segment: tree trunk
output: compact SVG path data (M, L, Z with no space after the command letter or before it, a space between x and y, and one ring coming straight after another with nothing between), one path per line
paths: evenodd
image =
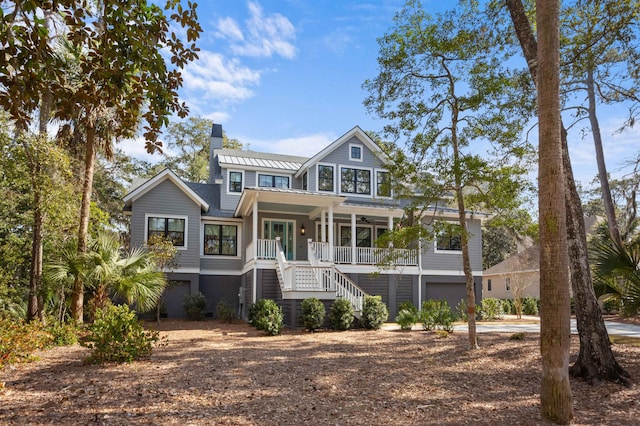
M598 120L596 112L596 108L595 85L593 77L593 70L588 70L587 75L586 84L588 96L588 115L592 131L592 134L595 148L598 173L601 189L604 208L607 219L608 230L612 241L621 246L622 244L615 212L615 208L612 200L602 143L602 139Z
M540 343L542 358L541 410L543 417L560 424L567 424L573 417L573 404L569 378L570 322L568 272L568 254L566 238L565 183L563 176L559 84L559 0L537 0L536 14L539 40L537 55L539 71L538 76L539 154L539 191L541 328Z
M461 229L461 243L463 266L466 284L466 296L468 327L468 333L469 349L478 349L476 326L476 312L475 308L476 304L475 292L475 288L472 269L470 263L470 259L468 243L468 236L466 222L466 215L464 206L463 195L461 186L457 186L456 192L458 200L459 222Z
M28 322L37 319L44 319L44 314L43 307L41 302L42 298L40 294L41 290L43 262L43 215L40 197L40 189L37 183L39 170L34 171L34 181L35 185L33 193L33 228L31 258L30 279L27 318Z
M80 215L80 221L78 233L78 253L82 255L86 254L87 248L88 230L90 215L90 206L96 153L95 128L88 125L86 132L86 149L82 199ZM72 302L72 317L78 322L83 322L84 286L82 277L77 276L74 282Z
M563 152L563 169L566 182L565 200L567 217L567 239L571 277L578 333L580 341L579 353L575 363L570 369L572 375L583 378L592 384L604 380L628 384L628 373L621 368L613 356L608 335L593 288L588 259L588 253L582 205L578 194L573 175L568 149L566 129L561 128L561 140ZM537 83L537 43L524 9L521 0L505 0L510 14L534 83Z

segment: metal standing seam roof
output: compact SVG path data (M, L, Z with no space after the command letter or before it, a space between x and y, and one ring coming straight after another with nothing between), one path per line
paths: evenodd
M243 151L222 149L218 151L218 160L221 165L228 165L245 166L266 168L293 171L297 171L308 158L293 156L268 153L264 153L252 151Z

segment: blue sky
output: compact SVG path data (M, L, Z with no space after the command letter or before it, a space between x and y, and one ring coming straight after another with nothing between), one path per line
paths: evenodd
M253 150L311 156L356 125L366 130L380 131L385 123L366 112L362 103L366 95L361 86L364 81L377 75L378 38L391 28L393 15L404 5L404 0L312 0L205 0L198 4L198 16L204 31L198 43L201 49L200 60L187 66L183 73L184 85L180 93L194 115L209 118L221 124L229 137L238 139ZM639 150L640 128L623 134L613 134L624 119L625 109L618 107L604 110L601 125L609 171L615 178L623 174L622 165L627 159L635 158ZM594 150L590 135L583 141L578 131L573 131L570 146L576 178L587 185L596 174ZM451 3L437 0L424 0L423 5L433 13ZM142 144L127 144L127 151L142 158Z

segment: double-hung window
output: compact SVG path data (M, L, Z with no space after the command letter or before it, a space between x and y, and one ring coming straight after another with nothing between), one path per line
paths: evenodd
M241 193L243 186L243 173L239 171L229 171L228 175L229 177L228 192L233 193Z
M364 194L371 194L371 171L369 170L358 169L342 167L341 170L341 193Z
M383 171L376 171L376 195L379 197L391 197L391 185L390 176L389 172Z
M204 224L204 255L237 256L237 240L238 234L236 225L210 224Z
M147 239L155 235L159 235L164 238L169 239L173 242L174 246L183 247L185 246L185 219L182 218L149 217L148 216Z

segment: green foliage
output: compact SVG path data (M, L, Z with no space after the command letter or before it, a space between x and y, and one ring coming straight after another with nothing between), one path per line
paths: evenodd
M486 321L491 321L498 320L502 319L504 315L502 301L498 299L494 298L486 298L482 299L481 306L481 311L482 319Z
M321 328L324 323L325 317L325 308L323 303L318 298L307 298L302 301L301 308L302 313L301 314L302 322L307 330L312 331Z
M418 311L414 309L415 310L405 309L401 309L398 313L395 319L396 323L400 325L401 329L406 331L411 330L414 325L415 325L419 318Z
M284 319L281 307L274 301L270 299L261 299L249 307L249 321L256 329L267 332L270 335L278 335L281 331L284 325L283 322Z
M502 299L502 309L504 313L504 314L511 315L515 315L516 313L516 308L514 300L510 299Z
M330 310L329 317L331 328L338 330L346 330L350 328L354 319L354 311L351 304L347 299L339 298L332 303Z
M418 310L413 304L411 301L405 301L401 303L400 303L397 308L398 312L402 310L407 310L415 313L418 314Z
M462 321L467 322L468 320L468 313L466 301L463 299L461 299L456 306L455 311L456 316Z
M205 296L201 292L197 292L194 294L185 296L184 300L182 305L188 320L200 320L204 319L205 312L207 307L207 301Z
M618 313L620 310L620 304L621 304L619 299L610 297L611 298L605 298L602 303L603 308L603 312L607 314L611 314Z
M66 323L53 320L49 322L45 328L51 337L51 344L55 346L69 346L78 343L78 334L80 330L75 323Z
M388 318L388 311L386 306L382 301L381 295L371 296L367 295L364 299L361 322L364 328L368 329L377 330L381 328L384 323Z
M136 311L131 311L127 305L113 305L97 310L95 320L89 328L89 334L80 344L91 349L91 353L86 362L97 364L108 362L127 363L150 356L154 346L159 342L159 332L152 330L145 330L136 317Z
M525 339L526 333L522 332L518 332L516 333L512 333L514 334L510 335L509 340L516 340L520 341Z
M17 321L0 318L0 368L8 364L27 361L31 359L31 354L35 351L51 345L52 339L51 335L44 329L41 323L37 322L27 323L23 321Z
M226 322L230 323L236 318L236 314L235 310L231 304L225 299L221 299L216 306L216 314L217 318Z
M523 309L523 314L526 315L538 315L539 311L538 302L539 301L532 297L526 297L522 299Z
M435 328L441 329L451 333L453 330L454 315L446 300L436 300L430 299L423 302L419 318L424 330L431 330Z

